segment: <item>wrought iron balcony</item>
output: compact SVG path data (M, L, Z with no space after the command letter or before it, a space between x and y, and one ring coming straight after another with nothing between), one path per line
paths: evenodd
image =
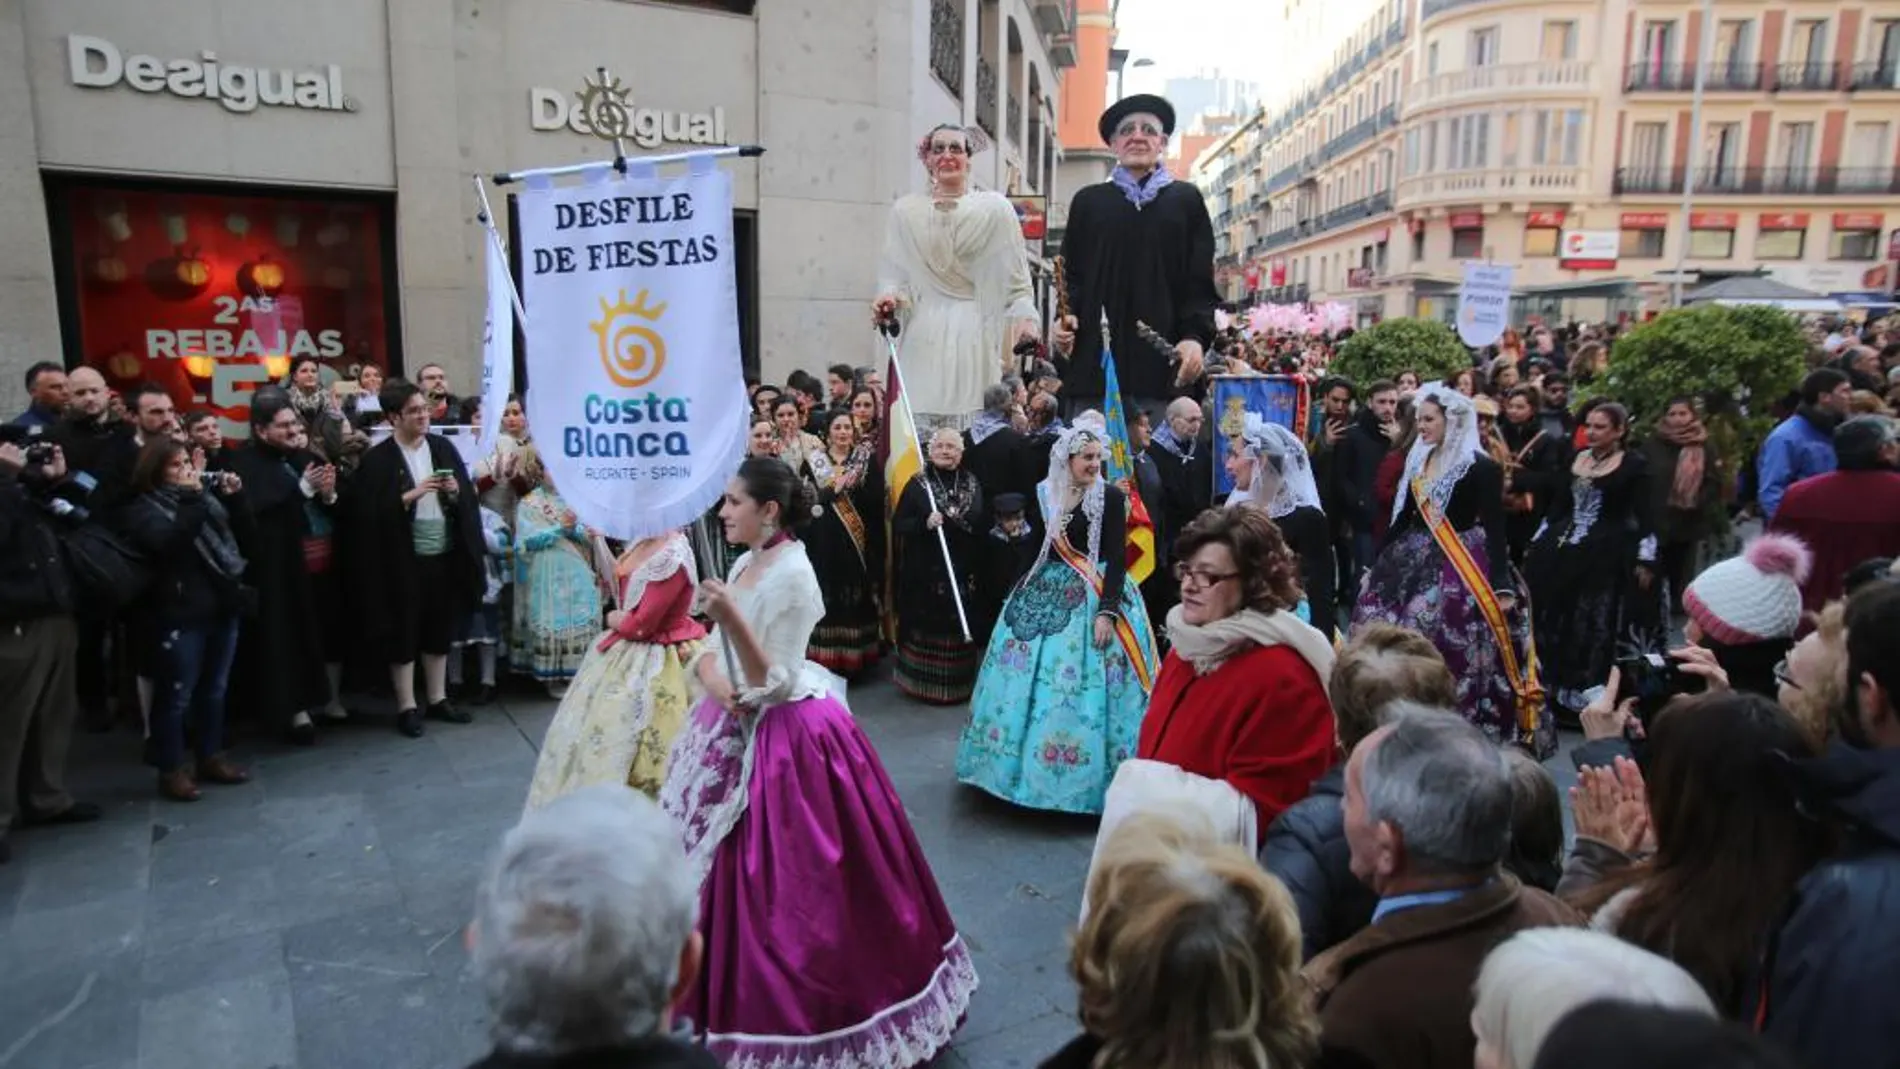
M1851 88L1855 90L1900 90L1900 58L1890 58L1884 61L1869 61L1855 64L1852 73Z
M1275 193L1293 184L1297 180L1300 170L1300 163L1295 163L1283 168L1268 179L1265 186L1266 190L1270 193Z
M1783 92L1831 92L1846 88L1844 64L1832 62L1810 63L1781 63L1776 70L1775 90Z
M1695 88L1697 64L1681 64L1640 62L1628 65L1624 88L1630 92L1691 92ZM1703 79L1704 90L1709 92L1758 91L1763 88L1764 69L1761 64L1736 62L1723 64L1710 64Z
M1006 126L1009 140L1012 144L1021 145L1022 123L1021 100L1015 93L1009 93L1006 98Z
M998 104L998 78L996 69L987 59L979 58L976 73L976 120L979 126L994 139L996 133L996 115Z
M964 19L962 13L962 4L956 0L932 0L930 32L930 63L932 74L961 101L963 94L962 76L963 69Z
M1780 167L1776 168L1706 167L1694 169L1695 191L1714 195L1769 196L1900 195L1900 174L1890 167ZM1682 194L1685 172L1674 168L1619 168L1615 177L1615 194Z

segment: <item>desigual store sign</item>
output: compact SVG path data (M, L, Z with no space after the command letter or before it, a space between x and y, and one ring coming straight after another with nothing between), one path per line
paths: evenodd
M167 58L137 53L126 53L116 44L101 37L73 34L67 37L69 76L74 86L108 89L123 85L139 92L218 101L226 110L237 113L251 113L261 106L337 112L355 112L357 103L344 93L342 67L334 64L312 69L264 68L220 60L216 51L202 50L196 58Z
M673 111L636 106L629 88L610 78L605 83L589 80L581 90L571 93L541 86L528 89L531 129L543 132L566 131L609 139L619 135L640 148L654 148L666 143L696 145L728 145L726 109L717 106L705 111Z

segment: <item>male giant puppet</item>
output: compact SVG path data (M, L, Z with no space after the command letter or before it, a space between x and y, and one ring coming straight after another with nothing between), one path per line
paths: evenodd
M1161 97L1143 94L1123 98L1104 111L1097 128L1120 162L1108 181L1083 188L1073 197L1061 250L1073 315L1053 332L1057 350L1072 357L1064 377L1064 398L1071 412L1101 407L1104 388L1099 321L1106 310L1120 386L1126 399L1159 421L1171 396L1202 375L1204 351L1215 333L1214 313L1219 297L1213 278L1214 239L1211 222L1199 189L1170 175L1161 161L1176 121L1173 107ZM1173 343L1175 362L1137 334L1138 321Z

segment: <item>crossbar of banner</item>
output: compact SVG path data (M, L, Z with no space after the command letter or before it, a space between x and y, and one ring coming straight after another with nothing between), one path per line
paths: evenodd
M624 175L631 165L657 165L691 161L696 159L729 157L754 158L764 154L765 148L759 145L739 145L637 157L617 156L611 166ZM535 177L558 177L583 173L601 168L603 161L590 161L582 163L493 174L490 181L499 186Z

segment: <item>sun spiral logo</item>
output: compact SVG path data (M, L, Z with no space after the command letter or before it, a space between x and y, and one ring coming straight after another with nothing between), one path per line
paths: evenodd
M580 108L585 115L589 127L597 137L606 140L613 140L625 137L631 126L631 88L622 84L618 78L608 74L603 70L595 78L586 80L580 100Z
M588 325L597 336L601 360L608 375L617 386L630 389L641 387L653 381L665 367L666 342L662 335L647 325L660 319L666 311L666 303L648 307L649 291L642 289L630 303L623 289L612 303L605 296L599 299L603 318ZM636 317L646 323L625 321L628 317Z

